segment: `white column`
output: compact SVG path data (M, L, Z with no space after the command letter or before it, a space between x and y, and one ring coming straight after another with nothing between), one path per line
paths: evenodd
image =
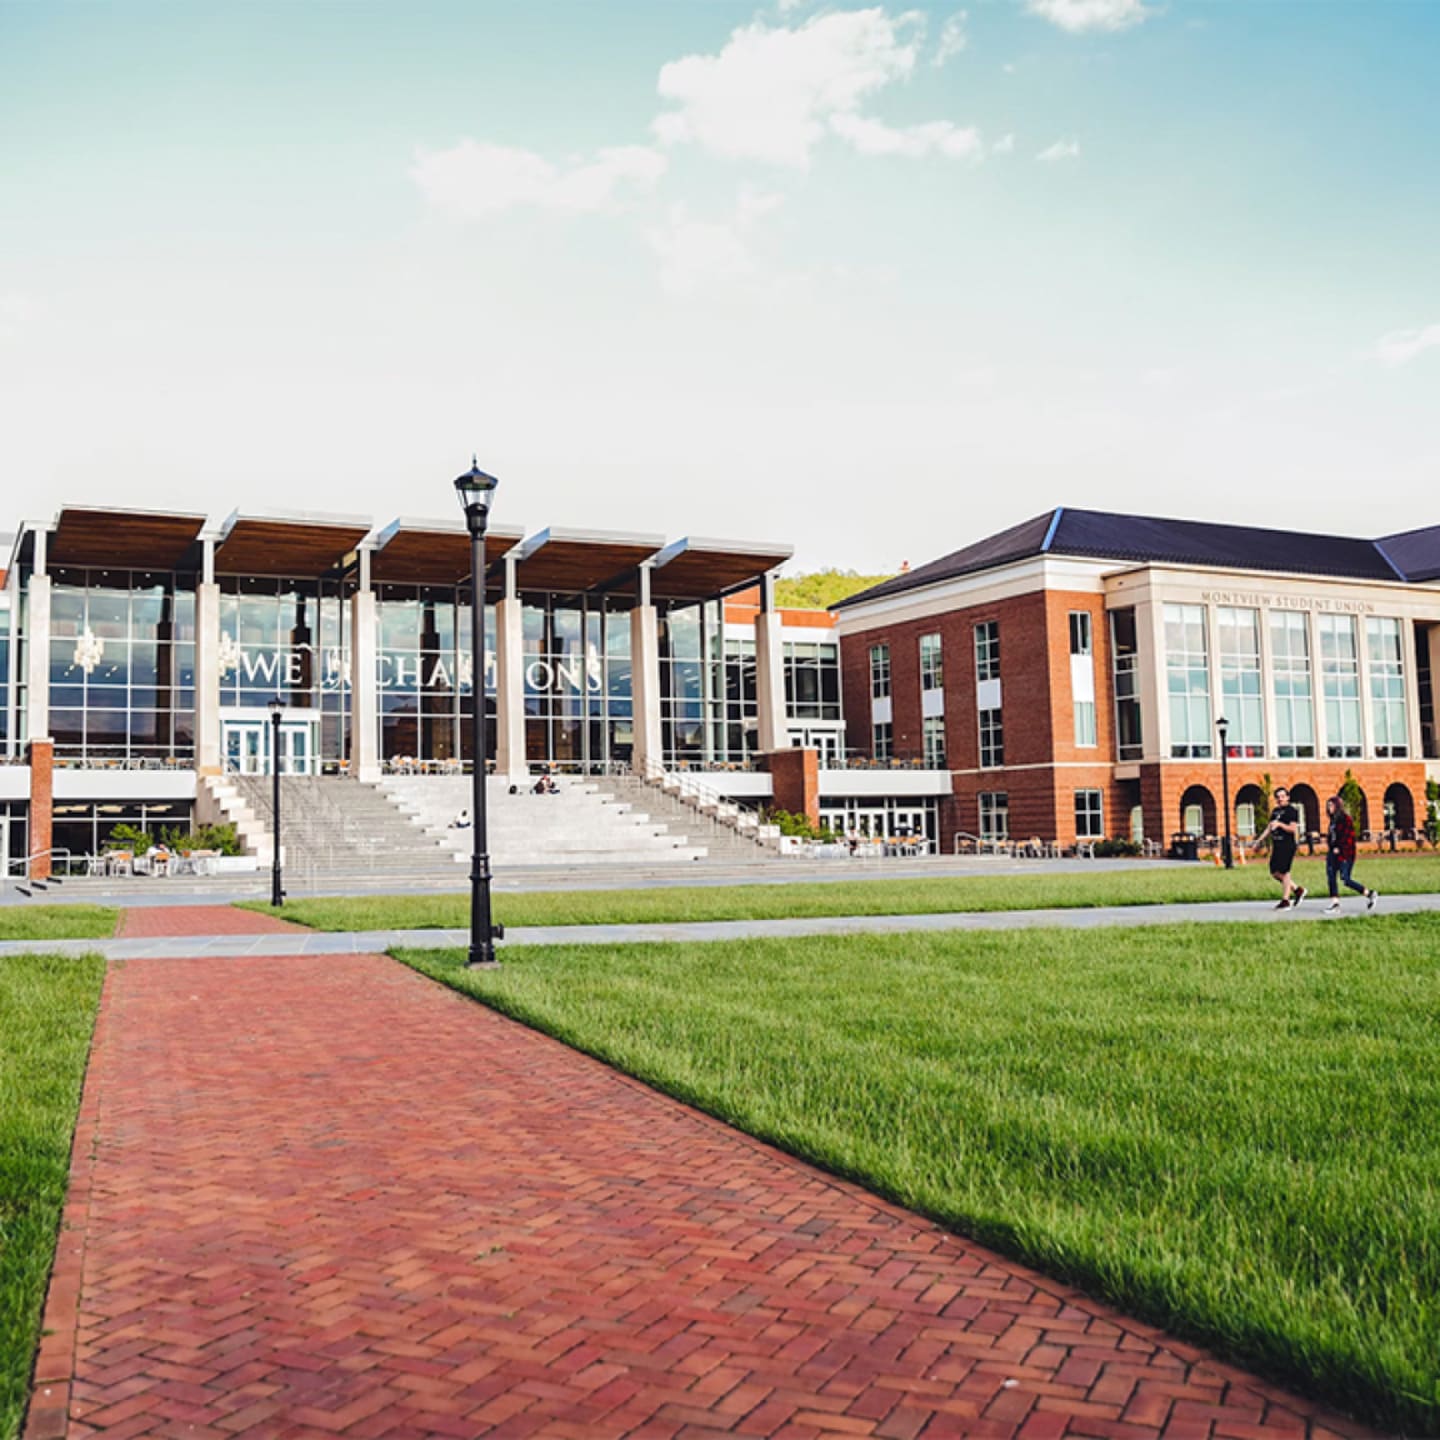
M49 576L37 569L28 580L26 616L27 672L26 739L32 741L49 737L49 695L52 583ZM41 557L40 536L37 532L36 539L37 567Z
M1436 740L1440 743L1440 691L1436 691L1440 684L1440 623L1432 623L1427 631L1432 691L1432 721L1436 730ZM1416 754L1419 759L1423 752L1417 750Z
M222 767L221 747L219 650L220 640L220 591L214 578L213 563L214 541L205 538L202 542L203 560L202 576L196 592L195 691L195 734L197 771L202 774L220 774Z
M645 774L648 769L664 767L658 634L658 614L650 600L649 565L641 565L640 593L631 614L631 646L633 722L634 743L632 764L637 773Z
M757 744L761 754L789 747L783 662L782 617L774 605L773 577L767 573L760 581L761 606L755 620L758 725Z
M1141 704L1142 736L1142 754L1145 761L1168 760L1170 748L1170 722L1165 671L1165 635L1163 605L1159 600L1151 600L1136 606L1136 632L1139 676L1138 687Z
M507 777L510 784L523 783L528 773L524 702L524 645L522 604L516 592L514 561L507 556L505 562L505 594L496 607L496 700L497 736L496 775Z
M377 704L377 617L376 598L370 586L369 551L363 549L360 554L359 586L351 601L352 616L351 639L351 729L350 772L353 777L365 783L380 779L379 730L380 723Z
M1307 609L1305 616L1311 671L1312 710L1315 739L1315 758L1322 761L1328 758L1324 673L1319 622L1315 612Z
M1423 758L1423 748L1418 688L1417 647L1414 620L1407 616L1400 619L1409 756L1414 759Z
M1355 627L1359 673L1362 726L1361 759L1368 760L1374 758L1375 734L1370 679L1370 664L1366 617L1361 614L1355 614L1350 617ZM1370 809L1371 826L1378 826L1377 811L1372 802Z
M1264 738L1264 754L1268 759L1277 756L1279 743L1277 706L1275 696L1275 680L1270 628L1270 609L1266 607L1257 607L1259 634L1261 674L1261 692Z

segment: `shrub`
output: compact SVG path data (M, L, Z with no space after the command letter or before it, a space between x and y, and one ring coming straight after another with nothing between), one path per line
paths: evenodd
M1440 782L1433 778L1426 781L1426 818L1424 828L1427 837L1432 845L1440 845Z
M161 831L161 841L171 849L179 851L210 850L226 856L241 854L241 845L234 825L230 823L216 825L203 825L189 831L182 830L178 827L171 827Z
M1101 838L1094 843L1093 852L1097 858L1126 857L1139 856L1142 852L1142 846L1131 838Z
M782 835L830 843L838 837L828 826L813 824L805 814L776 808L761 810L762 821L776 826Z

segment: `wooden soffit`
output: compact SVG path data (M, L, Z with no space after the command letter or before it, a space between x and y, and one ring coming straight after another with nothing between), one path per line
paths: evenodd
M62 508L47 544L47 565L173 570L183 563L208 518L197 513L148 511L106 507L67 506Z
M633 578L642 562L652 558L664 543L662 536L555 529L551 528L525 541L518 551L517 584L521 591L550 591L566 594L579 594L594 590L633 588Z
M720 541L688 537L665 548L656 558L650 581L652 596L657 599L706 600L755 582L762 576L792 557L793 547L777 544Z
M469 582L471 570L470 539L463 523L402 519L393 522L377 536L370 563L372 583L459 585ZM491 526L486 533L486 572L524 537L522 527Z
M327 574L342 562L370 532L370 521L359 517L307 515L283 516L244 516L237 513L226 522L223 536L215 551L216 573L314 578Z

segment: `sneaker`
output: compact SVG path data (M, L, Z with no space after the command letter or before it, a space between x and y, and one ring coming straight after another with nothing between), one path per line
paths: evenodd
M1290 903L1292 908L1297 907L1306 896L1308 892L1306 888L1302 886L1298 886L1293 890Z
M1369 888L1366 893L1366 902L1368 910L1374 910L1379 897L1378 891Z
M1326 907L1325 914L1335 914L1341 912L1341 902L1337 899L1335 899Z
M1281 899L1273 908L1281 911L1291 908L1292 901L1285 899Z

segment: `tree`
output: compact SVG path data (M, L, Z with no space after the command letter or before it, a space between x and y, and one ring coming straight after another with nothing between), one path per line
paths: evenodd
M775 588L776 600L779 605L792 608L822 609L889 579L891 575L860 575L853 571L831 569L777 579Z
M1365 799L1363 790L1351 769L1347 768L1338 794L1357 831L1361 830Z

